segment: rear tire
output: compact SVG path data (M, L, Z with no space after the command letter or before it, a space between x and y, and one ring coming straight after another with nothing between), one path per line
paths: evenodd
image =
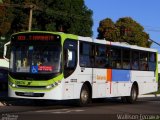
M127 96L126 99L127 103L133 104L134 103L137 101L138 93L138 89L134 84L131 89L131 91L130 96Z

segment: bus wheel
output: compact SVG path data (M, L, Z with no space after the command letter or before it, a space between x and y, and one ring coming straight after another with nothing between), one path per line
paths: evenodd
M88 86L84 84L81 90L79 102L79 106L83 106L87 105L90 101L91 100L91 96Z
M128 95L126 98L127 102L131 104L136 102L138 95L138 89L134 84L131 89L131 93L129 97Z

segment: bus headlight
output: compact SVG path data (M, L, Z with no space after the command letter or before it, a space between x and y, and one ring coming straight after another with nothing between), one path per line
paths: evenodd
M50 85L46 86L46 89L50 89L56 86L58 86L58 83L56 81L55 83Z
M52 85L48 85L47 87L46 85L46 89L49 89L53 87Z
M11 82L9 82L9 84L10 86L15 88L16 86L17 88L16 84L15 84Z

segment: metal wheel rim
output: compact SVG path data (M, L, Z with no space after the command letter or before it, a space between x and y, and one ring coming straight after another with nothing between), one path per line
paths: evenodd
M87 90L83 90L81 94L81 97L82 103L87 103L88 101L89 95Z
M133 87L132 94L132 99L135 100L136 100L137 96L137 93L135 89Z

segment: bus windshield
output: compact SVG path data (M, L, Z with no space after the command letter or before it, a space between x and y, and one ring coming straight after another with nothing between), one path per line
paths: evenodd
M33 45L35 44L30 45L26 45L26 44L24 45L14 45L11 50L11 57L10 68L11 72L25 73L37 74L42 73L42 74L53 73L59 73L61 69L61 49L60 45L47 45L39 44Z

